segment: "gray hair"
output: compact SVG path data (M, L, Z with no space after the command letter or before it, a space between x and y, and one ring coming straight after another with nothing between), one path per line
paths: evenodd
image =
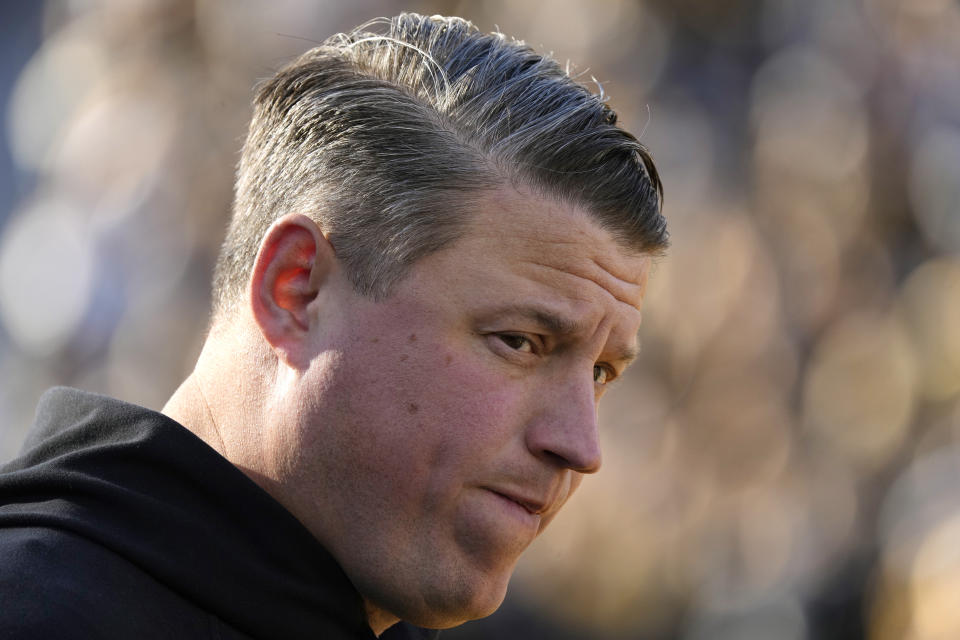
M466 211L482 192L506 183L526 186L541 194L584 207L625 246L639 252L660 253L668 244L666 222L660 213L662 186L649 153L632 135L616 126L617 116L602 99L571 79L556 62L499 33L484 34L463 19L405 13L395 18L368 23L348 34L339 34L302 55L258 88L253 115L238 171L232 220L216 266L213 288L215 315L227 311L241 298L262 238L273 221L288 212L303 212L314 218L327 235L358 292L383 299L414 262L453 241L463 232ZM384 34L369 31L384 26Z

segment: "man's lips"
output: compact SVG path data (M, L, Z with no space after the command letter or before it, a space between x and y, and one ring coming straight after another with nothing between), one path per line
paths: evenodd
M513 502L524 508L529 514L540 516L546 511L549 505L549 501L522 495L522 494L513 491L491 488L489 490L512 502Z

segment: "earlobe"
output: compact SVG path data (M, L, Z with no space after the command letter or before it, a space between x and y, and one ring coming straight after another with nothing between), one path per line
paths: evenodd
M332 270L335 260L333 249L315 222L302 214L288 214L275 222L264 236L252 270L249 299L253 316L267 342L292 364L300 360L297 356L310 329L311 322L307 307L315 298Z

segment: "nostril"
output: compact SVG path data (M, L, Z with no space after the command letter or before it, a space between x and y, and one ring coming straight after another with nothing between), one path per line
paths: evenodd
M567 468L571 466L570 461L564 457L552 451L545 451L544 456L548 461L550 463L557 466Z

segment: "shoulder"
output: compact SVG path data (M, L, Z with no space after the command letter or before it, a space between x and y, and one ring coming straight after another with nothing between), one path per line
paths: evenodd
M84 566L84 545L62 534L58 535L48 530L31 528L3 528L0 533L0 599L4 604L0 617L0 637L13 639L45 637L62 639L81 638L98 638L92 617L96 615L91 605L98 597L96 584L86 584L85 575L95 567Z
M43 638L52 640L107 639L122 637L150 638L209 637L216 621L119 556L77 535L52 529L26 527L0 529L0 603L0 637L12 640Z

